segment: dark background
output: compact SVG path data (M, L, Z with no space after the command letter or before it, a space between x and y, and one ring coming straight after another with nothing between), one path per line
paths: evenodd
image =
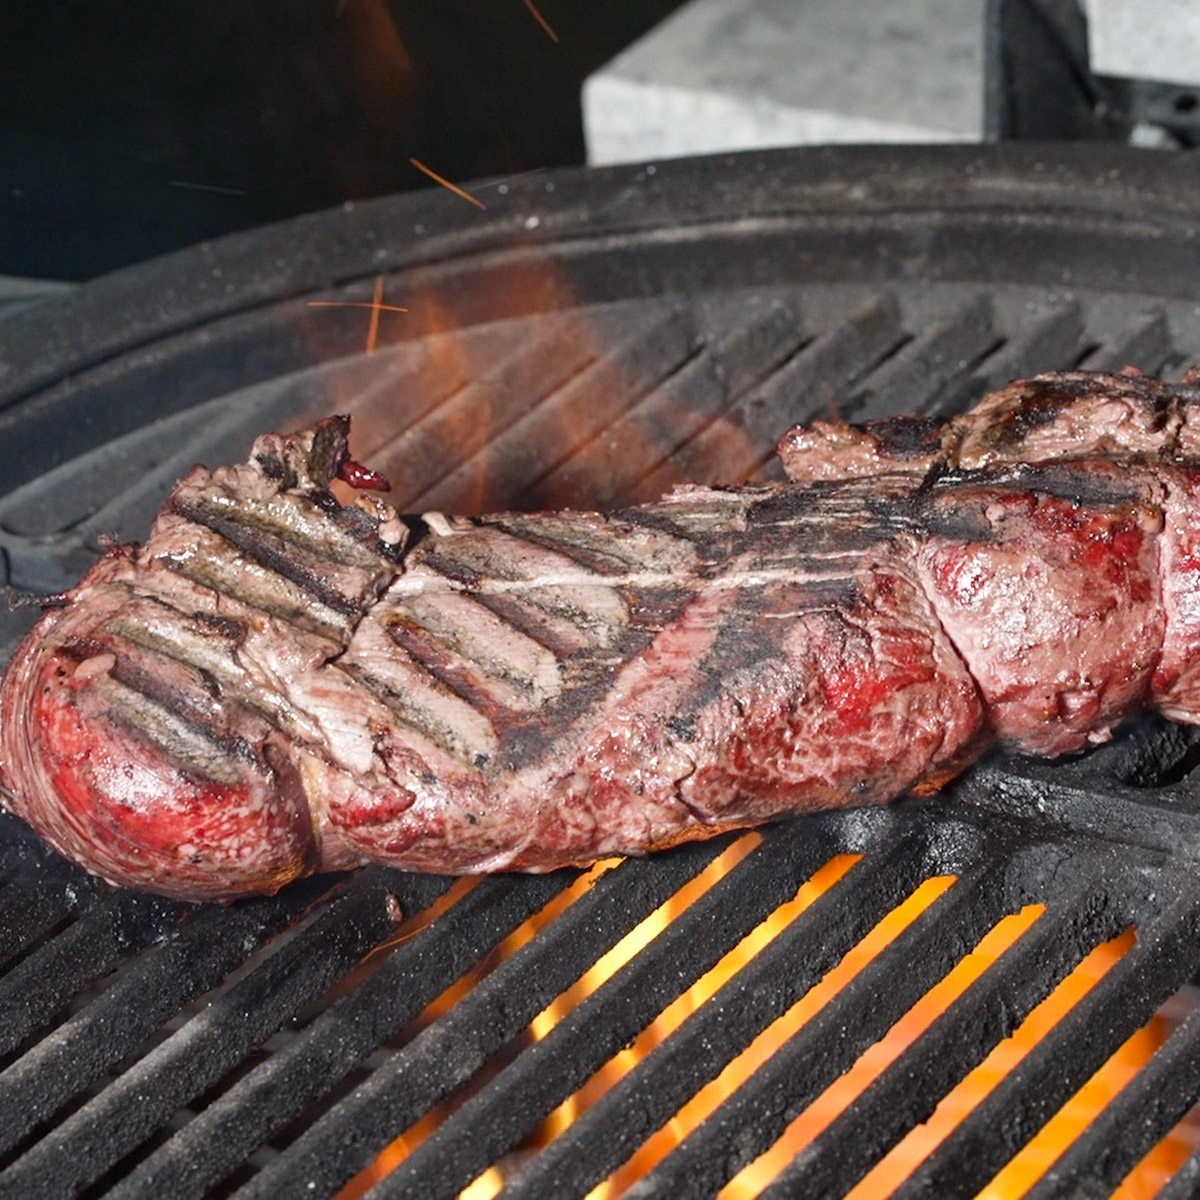
M556 43L522 0L132 0L122 3L0 1L0 274L78 280L216 235L359 198L431 186L409 160L414 156L453 181L508 174L584 161L579 91L584 77L680 5L680 0L537 0L537 9L559 37Z

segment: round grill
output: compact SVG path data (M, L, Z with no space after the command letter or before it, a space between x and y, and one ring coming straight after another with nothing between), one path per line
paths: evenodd
M452 1196L492 1169L516 1196L583 1195L622 1166L764 1028L786 1013L926 880L954 875L950 885L664 1159L641 1170L636 1195L711 1194L756 1157L1007 915L1036 903L1045 914L784 1169L766 1195L835 1195L850 1190L1096 947L1133 926L1137 935L1100 982L911 1173L900 1194L973 1194L1003 1167L1107 1059L1200 969L1193 739L1164 725L1143 725L1089 758L1053 765L993 760L971 771L948 800L805 818L767 831L753 849L726 839L620 865L584 887L573 872L463 884L376 869L298 884L276 898L205 911L105 890L5 827L0 924L0 1194L330 1196L406 1130L424 1129L372 1195ZM0 552L12 588L51 593L76 581L105 535L138 538L175 479L194 462L238 461L258 432L349 411L356 457L389 476L400 508L466 511L621 504L655 497L674 484L773 476L772 445L791 423L833 413L856 420L909 411L951 413L1012 378L1054 368L1133 366L1174 377L1200 355L1200 249L1194 236L1200 168L1192 160L1109 147L796 150L541 176L476 187L484 214L445 191L345 207L152 261L0 322ZM1036 1186L1040 1197L1113 1186L1170 1131L1200 1094L1200 1023L1190 1017ZM556 1136L535 1130L688 987L842 854L863 856L667 1038ZM686 886L699 893L610 979L536 1037L530 1024L609 949ZM496 948L547 904L562 910L501 957ZM32 617L0 614L0 661Z

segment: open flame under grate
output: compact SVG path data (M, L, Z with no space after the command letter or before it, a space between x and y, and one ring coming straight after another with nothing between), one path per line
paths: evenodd
M460 882L375 869L297 884L277 897L206 910L105 889L54 859L11 825L0 843L0 1195L148 1196L402 1196L767 1195L1015 1195L1148 1194L1187 1195L1200 1173L1193 1105L1200 1096L1200 1022L1190 982L1200 967L1196 738L1149 723L1083 759L1051 765L996 759L973 770L946 798L814 817L590 871ZM1051 168L1030 148L783 154L531 179L476 226L443 194L315 218L151 264L0 324L0 548L15 587L54 591L78 574L102 531L136 537L173 478L191 463L241 457L253 433L338 408L355 414L357 455L392 475L402 507L486 508L616 502L655 495L679 479L736 479L767 470L770 445L789 423L831 410L859 419L904 410L951 411L1015 375L1074 365L1177 371L1200 354L1200 321L1182 167L1086 146ZM366 303L384 294L410 314L309 306L312 300ZM1097 1091L1102 1099L1080 1128L1071 1107ZM20 630L14 615L0 629L6 647Z

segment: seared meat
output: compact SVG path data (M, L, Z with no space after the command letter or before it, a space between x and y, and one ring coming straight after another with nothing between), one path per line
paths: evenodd
M335 476L371 481L347 456L345 422L336 418L296 435L259 438L248 465L192 473L175 489L144 546L112 549L20 647L0 687L0 778L15 809L63 853L114 882L188 898L224 898L278 887L302 873L374 860L429 871L541 870L616 853L634 853L815 808L877 802L943 783L995 739L1034 753L1059 754L1102 739L1138 704L1196 721L1200 630L1200 473L1192 408L1200 391L1133 375L1046 375L986 398L974 412L944 425L907 417L862 428L823 423L787 434L779 450L794 483L761 487L681 489L658 503L618 512L402 518L372 495L341 507L327 489Z

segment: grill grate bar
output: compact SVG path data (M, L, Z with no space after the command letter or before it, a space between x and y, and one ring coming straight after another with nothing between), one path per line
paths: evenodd
M400 874L376 869L359 873L342 893L280 951L224 992L187 1024L63 1122L12 1166L4 1178L4 1187L31 1195L68 1194L94 1181L165 1122L177 1107L200 1094L305 1004L320 995L390 931L394 924L386 903L390 892L406 912L424 908L450 887L450 880Z
M1101 901L1094 888L1083 888L1057 902L859 1096L848 1109L807 1145L761 1196L775 1200L788 1195L832 1195L848 1191L915 1126L928 1119L942 1099L1058 985L1095 945L1112 934L1111 892Z
M782 903L786 903L826 859L823 841L798 843L792 830L779 830L670 923L652 942L653 952L634 957L430 1136L374 1190L379 1198L454 1196L501 1154L512 1148L591 1075ZM908 872L899 867L897 875L916 877L920 848L906 844L899 858L907 861ZM900 882L888 871L889 882Z
M233 1170L272 1134L286 1125L307 1103L328 1093L386 1038L407 1023L502 940L576 879L577 872L562 871L517 881L507 878L485 879L426 927L401 943L370 977L326 1010L288 1044L250 1072L141 1163L111 1193L111 1197L199 1196Z
M657 859L628 861L600 877L592 887L534 939L499 966L441 1019L425 1030L357 1090L309 1128L292 1146L237 1193L240 1198L301 1194L313 1183L319 1193L335 1190L422 1115L478 1070L490 1055L527 1027L533 1018L619 940L731 844L729 836L683 847Z
M639 484L635 497L648 498L660 495L679 482L730 482L746 478L762 463L766 449L774 446L789 425L832 410L845 394L845 389L869 370L903 338L900 307L890 292L871 298L835 328L816 337L674 453Z
M990 296L983 292L955 313L932 324L870 374L860 389L846 401L844 416L855 421L865 421L893 414L898 411L928 411L934 409L964 383L977 363L1001 341L995 327L994 305Z
M1079 366L1085 370L1118 371L1129 365L1150 372L1158 372L1173 353L1169 328L1164 312L1156 309L1137 318L1115 339L1087 356Z
M1200 1093L1200 1010L1193 1012L1138 1074L1124 1087L1028 1193L1026 1200L1069 1200L1080 1195L1109 1194L1147 1152L1184 1116Z
M43 1027L65 1008L71 998L117 967L125 954L142 950L170 932L184 911L183 906L167 900L125 891L104 899L7 973L0 982L0 1055L12 1053L24 1040Z
M487 326L438 334L378 349L374 355L357 355L348 361L354 376L344 383L335 377L325 387L337 396L339 409L352 415L356 456L366 462L474 379L494 373L519 337L509 321ZM320 409L328 412L328 400Z
M621 311L621 321L612 321L599 357L565 382L419 499L422 505L436 509L462 506L464 497L471 498L471 507L485 512L528 504L529 497L545 490L544 477L617 419L647 391L653 391L694 352L695 330L689 312L674 303L659 303ZM539 504L557 503L548 497L534 501Z
M554 494L562 491L570 502L610 508L629 502L641 479L779 363L795 353L809 338L797 306L781 296L771 295L697 306L705 349L648 394L553 475Z
M378 468L394 483L394 502L402 509L424 508L424 497L471 456L483 450L519 418L569 380L597 357L595 335L585 324L568 316L554 315L530 324L527 338L493 368L458 390L378 452Z
M1056 308L1013 337L983 362L980 369L958 396L959 404L964 407L971 405L989 392L1006 386L1009 382L1063 366L1076 360L1079 356L1084 334L1084 319L1079 303L1070 303Z
M1130 1035L1148 1021L1162 1002L1197 969L1196 945L1200 943L1200 895L1190 893L1175 902L1165 913L1140 927L1138 942L1055 1027L948 1136L894 1194L898 1199L978 1190L1004 1166Z
M1200 1147L1198 1147L1175 1173L1158 1194L1155 1200L1194 1200L1200 1187Z
M781 1136L788 1124L954 966L1004 913L1006 900L1000 876L1004 864L993 860L971 867L847 984L834 1001L824 1007L628 1193L631 1197L716 1193L738 1171L768 1149Z
M0 965L5 965L24 952L49 930L80 907L81 892L90 900L94 900L95 886L60 877L45 879L40 863L26 862L18 865L11 878L6 881L0 899Z
M558 1188L581 1196L618 1168L650 1134L659 1129L708 1082L713 1079L770 1023L785 1012L840 961L844 955L918 883L924 865L920 849L911 838L871 852L833 888L816 899L743 968L540 1153L504 1191L505 1197L537 1199Z
M0 1074L0 1150L10 1151L28 1131L101 1076L107 1068L138 1048L143 1039L190 999L210 989L268 939L298 918L328 890L328 880L312 879L267 900L254 900L227 910L215 907L196 912L175 938L152 949L122 979ZM0 1175L0 1195L6 1189Z

